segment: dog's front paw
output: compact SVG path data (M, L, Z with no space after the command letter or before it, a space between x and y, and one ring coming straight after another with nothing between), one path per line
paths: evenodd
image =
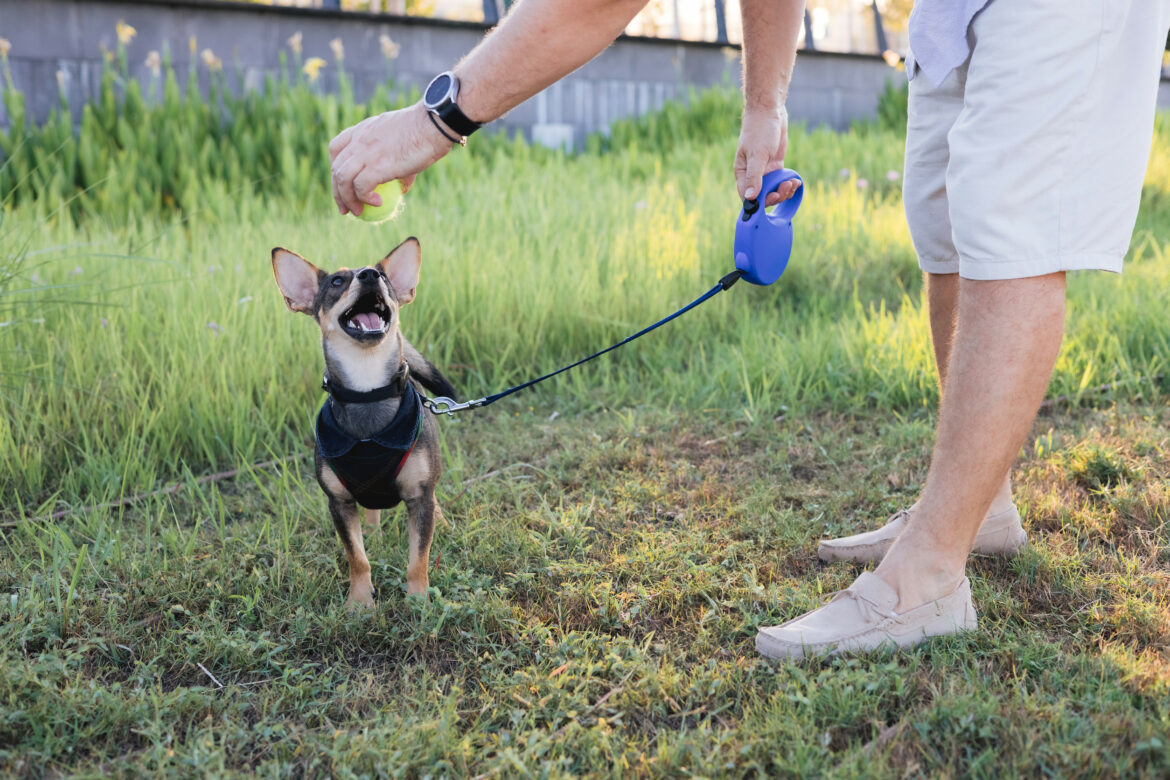
M373 597L372 592L368 591L360 593L351 591L345 603L346 608L355 612L375 608L375 603Z
M426 601L428 597L427 591L430 583L425 578L420 582L412 582L408 580L407 587L407 595L421 598Z

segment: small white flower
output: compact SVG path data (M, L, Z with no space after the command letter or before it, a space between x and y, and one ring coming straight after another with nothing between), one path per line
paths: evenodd
M287 42L291 50L295 53L299 54L302 50L302 39L303 37L302 32L299 31L288 38Z
M858 189L866 189L869 183L867 179L863 178L859 178L856 183Z
M148 55L144 62L144 65L151 70L153 76L158 77L161 71L161 58L160 53L156 50L152 50Z
M237 305L241 305L252 301L253 297L249 295L241 298L237 301Z
M334 54L335 60L340 61L344 59L344 46L341 38L333 38L329 44Z
M900 178L900 173L895 170L889 170L886 176L887 180L891 182L897 182Z
M6 60L11 49L11 43L7 38L0 37L0 59Z
M399 56L401 45L393 41L389 35L383 33L379 38L382 53L385 58L389 60L395 59Z
M838 175L842 178L848 178L852 175L852 171L847 168L841 168Z
M211 321L207 324L207 328L213 331L214 334L218 336L224 332L224 329L219 325L213 321Z
M205 48L201 53L201 58L205 66L212 71L217 71L222 69L222 60L216 56L210 48Z

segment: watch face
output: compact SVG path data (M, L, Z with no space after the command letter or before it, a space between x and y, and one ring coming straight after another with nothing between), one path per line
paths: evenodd
M442 73L433 80L427 88L424 98L425 105L429 107L438 107L448 96L450 92L453 80L453 76L449 73Z

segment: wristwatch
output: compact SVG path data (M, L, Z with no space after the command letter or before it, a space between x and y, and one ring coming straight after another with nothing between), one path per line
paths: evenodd
M456 102L459 91L459 80L452 72L446 71L438 75L428 84L423 97L424 106L431 115L440 119L459 136L458 142L465 144L466 138L480 128L481 124L470 119L461 111Z

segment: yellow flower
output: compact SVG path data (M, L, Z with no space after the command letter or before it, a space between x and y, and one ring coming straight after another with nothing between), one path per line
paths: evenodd
M152 50L148 55L143 64L150 69L154 77L159 77L161 70L161 58L160 53L156 50Z
M119 42L123 45L128 45L137 34L137 30L120 19L116 25L116 31Z
M299 31L288 38L287 43L294 53L300 54L302 50L302 32Z
M0 38L0 59L7 60L9 52L11 48L11 44L9 40L5 38Z
M318 57L312 57L305 62L303 68L303 72L309 77L310 81L316 81L319 76L320 69L325 67L327 63L322 59Z
M896 68L901 61L901 57L895 50L887 49L882 53L882 57L888 66Z
M383 56L389 60L396 59L399 55L401 45L395 42L386 34L382 34L379 39Z
M189 37L189 50L192 56L196 53L197 49L197 38L193 35Z
M344 47L341 38L336 38L330 41L330 46L333 52L336 61L340 61L344 59Z
M222 62L220 58L216 57L210 48L205 48L201 54L201 58L206 67L210 70L217 71L222 69Z

